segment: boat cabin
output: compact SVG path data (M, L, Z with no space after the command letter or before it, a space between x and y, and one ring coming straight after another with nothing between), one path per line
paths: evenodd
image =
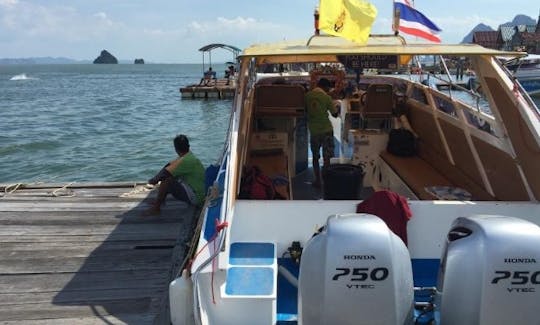
M448 87L449 82L434 75L422 75L379 73L360 73L339 62L316 63L301 65L287 65L288 73L270 74L259 73L256 82L243 89L248 93L244 100L242 119L239 128L239 141L246 141L238 147L245 150L239 153L240 170L256 166L276 184L276 199L299 200L315 200L333 197L331 191L340 191L338 183L331 181L331 177L344 178L343 187L351 174L359 183L356 193L345 194L344 199L361 199L377 190L388 189L414 200L458 199L488 201L529 201L538 197L540 183L538 177L521 164L505 125L495 117L490 109L490 104L495 105L495 111L517 106L491 77L484 80L492 90L490 99L473 91ZM335 153L332 164L340 164L341 168L330 168L322 174L327 181L320 190L311 186L313 175L310 165L309 137L305 112L305 92L314 87L318 79L324 77L333 82L331 94L341 111L338 118L329 117L334 127ZM400 155L387 150L391 134L402 128L408 129L414 136L415 151L407 155ZM397 62L398 56L387 56L371 66L384 71L386 61ZM440 84L442 91L427 82L418 82L419 77ZM361 177L356 177L356 165L360 168ZM472 58L473 63L482 64L480 58ZM370 60L372 56L367 55L362 60ZM329 184L336 184L337 188L329 188Z

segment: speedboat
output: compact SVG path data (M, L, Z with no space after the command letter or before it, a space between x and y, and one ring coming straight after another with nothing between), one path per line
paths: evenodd
M540 55L529 54L528 56L513 61L506 66L513 72L518 80L526 91L532 96L540 96Z
M190 254L183 263L181 275L169 285L171 320L173 324L407 324L537 324L540 307L540 175L540 111L496 57L524 57L522 52L504 52L470 44L408 44L398 35L372 35L365 46L334 37L318 35L305 40L253 45L239 55L240 64L228 135L221 160L202 211ZM305 93L324 77L332 83L331 95L341 110L337 118L331 117L336 151L323 173L321 189L314 187L305 109ZM427 76L395 74L390 71L402 69L416 55L458 56L467 57L482 88L482 98L457 85L439 90L423 82ZM397 141L406 142L400 133L414 136L413 146L406 150L394 150ZM364 74L363 69L375 69L385 74Z

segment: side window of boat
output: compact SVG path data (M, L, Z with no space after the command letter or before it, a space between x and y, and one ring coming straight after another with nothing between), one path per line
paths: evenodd
M424 104L428 104L427 98L425 93L423 89L416 87L414 87L412 91L411 98L416 100Z
M445 98L437 96L434 96L434 100L436 105L436 108L440 111L445 113L451 116L456 117L456 113L454 105L451 101Z
M492 134L492 135L497 136L494 131L489 122L483 119L478 117L467 110L463 110L468 125L479 130Z

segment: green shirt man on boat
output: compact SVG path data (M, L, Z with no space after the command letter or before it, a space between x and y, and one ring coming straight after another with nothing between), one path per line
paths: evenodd
M330 81L325 78L320 78L316 87L306 93L305 98L307 114L307 122L310 135L310 146L312 154L313 162L314 180L312 184L315 187L321 187L321 179L319 163L320 153L321 147L323 154L323 166L326 167L330 165L330 160L334 152L334 147L333 128L328 116L328 113L337 118L338 111L334 105L332 98L328 93L331 87Z

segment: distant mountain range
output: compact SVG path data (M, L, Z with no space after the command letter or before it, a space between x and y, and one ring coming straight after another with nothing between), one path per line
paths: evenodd
M62 57L31 57L29 58L0 58L0 64L82 64L91 63L91 60L76 60L68 58Z
M474 27L463 39L461 43L472 43L473 36L474 32L481 31L493 31L497 30L501 26L507 26L530 25L536 25L537 21L530 17L525 15L520 14L515 16L511 22L507 22L500 25L495 29L485 24L481 23Z
M5 65L26 64L24 65L33 64L92 64L92 60L76 60L68 58L62 57L32 57L28 58L0 58L0 65ZM119 64L133 64L133 60L119 60Z

